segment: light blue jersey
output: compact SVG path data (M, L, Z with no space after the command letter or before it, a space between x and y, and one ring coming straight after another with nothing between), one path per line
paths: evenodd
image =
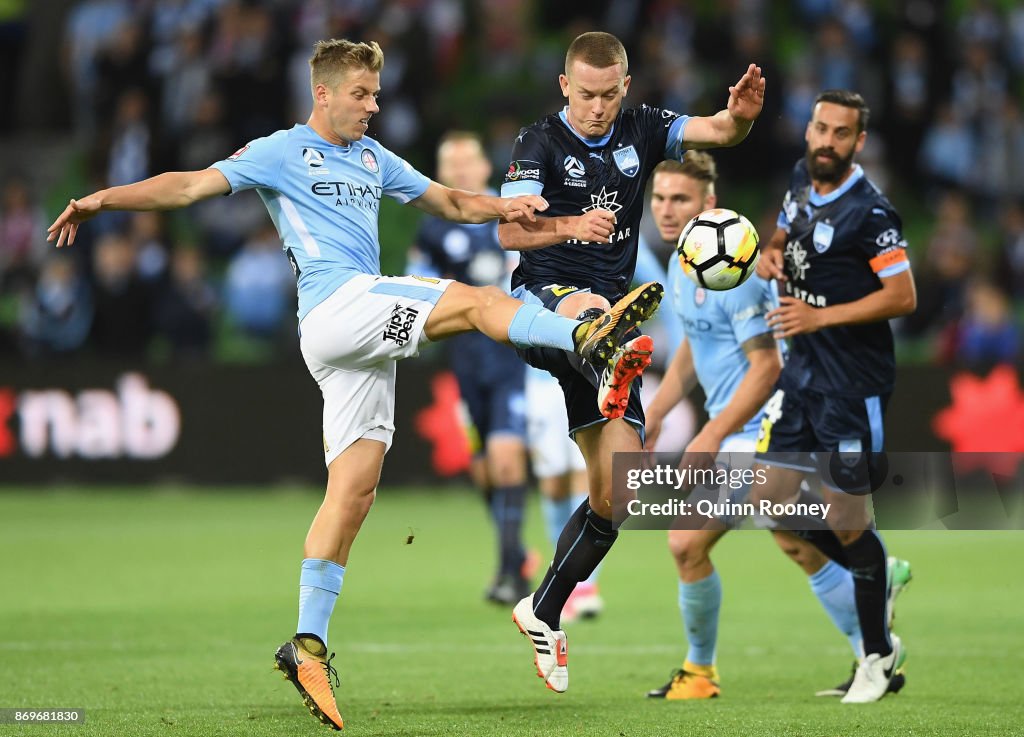
M769 282L754 275L738 287L723 292L704 289L684 275L677 259L673 259L668 268L668 289L673 309L682 321L685 334L690 344L697 378L706 395L705 409L710 417L715 417L729 402L749 368L749 362L741 346L746 340L771 331L764 317L776 303ZM762 414L760 410L744 427L742 432L754 431L759 427Z
M228 158L211 165L226 177L233 192L255 188L268 210L297 276L299 319L357 274L380 275L380 251L378 225L380 201L384 194L404 204L423 195L431 181L373 139L365 137L346 146L330 144L304 123L253 141Z

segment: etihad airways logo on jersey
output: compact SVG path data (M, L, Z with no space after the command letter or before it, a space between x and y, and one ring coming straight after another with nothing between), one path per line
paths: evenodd
M352 206L375 211L379 209L379 205L383 190L382 186L339 181L318 181L311 184L311 192L315 195L322 197L336 197L335 207Z
M536 162L529 160L518 160L512 162L507 170L505 180L509 182L524 180L540 180L540 169ZM533 167L523 166L525 165L534 165Z

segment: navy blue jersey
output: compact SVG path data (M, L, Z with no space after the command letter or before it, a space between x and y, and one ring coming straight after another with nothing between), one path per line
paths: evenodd
M502 249L498 241L496 221L482 224L461 224L429 216L422 219L416 239L414 255L409 267L410 272L423 276L450 278L475 286L496 286L509 291L509 254ZM497 382L504 376L521 388L525 379L525 366L512 348L498 343L478 332L469 332L454 336L447 343L448 352L453 370L458 374L466 373L478 377L486 377L487 382Z
M618 219L609 244L569 241L544 248L523 251L512 279L512 287L558 284L588 288L614 302L628 291L635 269L646 182L654 167L662 160L682 157L682 131L687 118L671 111L645 106L620 111L608 135L598 140L584 139L569 126L565 109L521 130L512 149L512 161L505 176L502 195L541 194L550 205L540 216L577 216L594 209L610 209Z
M480 224L461 224L434 217L426 217L421 222L416 238L416 248L431 276L450 278L474 286L499 286L508 292L509 282L508 255L501 247L498 241L496 221Z
M777 224L788 233L785 251L786 293L819 308L854 301L882 288L880 279L894 275L909 268L900 217L887 199L856 164L850 177L835 192L822 196L814 192L804 159L796 164ZM807 387L826 393L858 397L882 395L892 391L895 369L893 337L887 320L872 323L832 327L793 338L782 380L792 389Z

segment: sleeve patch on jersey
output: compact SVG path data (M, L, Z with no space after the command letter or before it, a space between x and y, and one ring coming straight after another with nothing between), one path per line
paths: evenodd
M527 160L518 160L511 163L506 173L505 178L505 182L512 182L522 180L539 180L541 173L538 162Z
M232 161L236 160L244 154L248 150L250 146L247 144L238 150L228 157L228 160L232 160Z
M869 261L870 266L876 274L895 265L908 261L906 251L901 247L897 247L876 256Z
M907 244L899 231L895 228L889 228L878 235L875 240L876 244L881 248L886 248L894 246L905 248Z

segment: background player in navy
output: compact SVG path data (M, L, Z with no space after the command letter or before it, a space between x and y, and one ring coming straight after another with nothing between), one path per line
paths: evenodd
M525 365L510 347L494 342L481 333L471 332L452 337L446 344L450 364L475 431L472 477L486 499L499 541L499 562L494 581L487 591L487 599L503 604L513 604L529 592L529 582L523 571L526 555L521 536L526 494L526 448ZM508 290L515 255L502 250L497 238L497 223L463 224L429 216L421 222L410 257L409 272L447 278L476 286L493 286ZM492 170L478 134L454 130L443 136L437 150L437 179L446 186L473 192L489 192L488 183Z
M720 464L750 466L762 417L762 406L769 397L782 368L780 350L764 317L777 303L769 283L756 275L732 290L716 291L700 288L685 275L673 249L687 223L701 212L716 206L716 165L708 152L689 151L680 162L664 161L655 168L651 192L651 213L662 238L673 250L668 266L667 292L670 308L683 326L686 336L675 353L656 395L647 407L646 447L654 448L664 416L699 383L704 392L709 420L685 448L687 453L718 455ZM679 607L689 648L682 666L663 687L648 691L648 697L682 700L718 697L721 691L716 659L718 622L722 599L722 582L710 556L715 544L742 518L720 518L707 528L695 529L691 526L669 530L668 541L679 574ZM808 575L811 589L838 629L846 636L858 661L863 655L851 573L795 534L773 529L774 540ZM894 571L909 574L909 563L893 560ZM897 690L904 683L902 674L894 683ZM820 695L832 695L837 689L830 689Z
M626 52L617 37L595 31L575 38L568 50L560 85L569 105L521 131L515 142L501 194L543 194L550 205L548 215L525 227L507 223L498 226L503 247L522 251L520 264L513 275L514 295L573 317L592 309L603 309L626 293L633 278L646 180L660 160L681 158L684 149L734 145L743 140L762 108L765 82L753 63L729 92L727 107L711 117L690 117L645 105L621 110L630 82ZM591 497L575 511L562 533L551 566L535 593L515 606L514 618L533 640L538 670L550 688L561 693L568 687L565 635L559 628L561 609L578 581L585 580L613 544L611 466L614 451L642 451L643 415L638 392L630 392L628 382L607 371L602 390L611 390L612 401L596 409L594 399L602 380L593 367L570 360L564 352L527 352L526 361L557 376L564 392L570 431L586 459Z
M818 96L806 132L807 154L795 167L773 237L761 257L757 274L784 282L786 295L767 318L777 337L791 339L789 357L773 396L766 405L758 445L769 475L766 485L754 484L751 496L779 501L793 499L806 472L820 471L825 499L832 504L828 522L833 530L807 530L802 533L835 560L842 560L854 574L855 594L865 655L842 702L861 703L882 699L902 659L902 643L888 631L886 553L882 540L872 527L867 498L872 455L883 450L883 414L894 384L895 360L889 319L913 312L917 297L898 213L853 159L864 146L869 111L861 95L845 90L828 90ZM811 451L823 452L815 466L809 459Z
M319 41L310 60L313 110L308 122L258 139L204 171L164 173L133 184L105 189L71 202L47 231L58 247L73 243L80 224L103 210L160 210L180 208L196 201L254 187L277 228L297 277L302 354L324 397L323 431L328 480L325 498L306 536L299 588L299 621L296 634L278 649L275 662L299 691L313 715L339 730L342 725L329 678L334 671L326 652L328 622L340 590L351 546L373 502L383 459L393 437L396 360L417 354L420 343L476 329L502 343L576 350L588 360L608 361L626 330L636 324L625 301L592 323L571 320L517 301L494 287L472 287L448 280L380 276L378 222L380 199L385 195L434 215L462 222L483 222L500 218L530 217L547 203L535 195L506 199L451 189L430 180L366 134L377 107L383 54L377 42Z

